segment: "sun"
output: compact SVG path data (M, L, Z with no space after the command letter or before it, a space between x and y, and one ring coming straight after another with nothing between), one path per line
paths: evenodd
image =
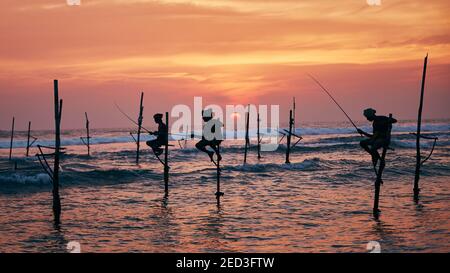
M230 116L231 116L231 118L235 119L239 119L241 115L237 112L233 112Z

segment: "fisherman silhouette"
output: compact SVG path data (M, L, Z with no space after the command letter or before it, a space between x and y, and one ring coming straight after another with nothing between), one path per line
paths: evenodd
M163 114L158 113L153 116L154 120L158 125L158 131L153 132L149 132L150 135L152 135L156 136L156 139L152 140L146 142L147 145L151 147L155 155L158 157L163 153L163 149L160 147L168 144L168 130L167 125L163 123L162 118L163 118Z
M217 159L219 162L222 158L219 151L219 146L222 142L223 138L221 127L223 126L219 119L213 119L212 111L211 109L207 109L202 112L202 118L205 123L202 134L202 139L195 145L197 149L203 152L207 153L213 163L214 161L213 157L215 152L217 155ZM207 146L212 147L213 151L206 149Z
M374 133L370 134L358 128L358 133L369 138L360 142L361 147L366 151L372 156L372 161L375 167L377 164L379 159L381 159L378 149L388 146L390 142L390 128L391 124L398 122L396 119L383 116L379 116L375 115L376 110L369 108L365 109L363 113L367 120L373 122L373 132ZM379 163L384 165L384 162Z

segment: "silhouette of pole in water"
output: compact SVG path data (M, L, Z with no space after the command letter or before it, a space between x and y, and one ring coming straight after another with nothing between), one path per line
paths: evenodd
M87 112L85 112L86 124L86 138L87 146L86 144L88 151L88 156L90 156L90 129L89 127L90 123L89 121Z
M54 222L57 227L60 223L61 205L59 191L59 175L60 153L60 131L61 117L62 113L63 99L59 100L58 87L58 80L54 80L54 105L55 127L55 153L54 158L53 181L53 202Z
M168 138L169 132L167 132L167 139L165 144L164 161L164 174L165 192L166 197L168 194L168 189L169 175L168 156L168 145L169 147ZM166 113L166 125L168 129L169 127L169 115L167 111Z
M91 140L90 134L90 130L89 126L90 122L89 121L87 112L85 112L86 126L86 137L81 137L82 142L87 146L87 153L89 157L90 155L90 138Z
M246 114L246 125L245 140L245 144L244 161L244 166L247 162L247 156L248 148L250 144L249 133L249 124L250 108L248 105L248 110Z
M416 162L415 175L413 193L414 191L414 200L418 201L419 197L420 190L419 186L420 174L420 169L423 164L430 158L434 150L438 138L432 137L426 137L421 135L422 112L423 108L424 93L426 76L427 69L428 53L424 60L423 74L422 77L421 92L418 113L417 128L417 132L413 135L416 135ZM434 140L433 146L429 155L422 161L421 153L420 140L421 138L430 139Z
M11 136L10 141L9 159L10 162L12 158L12 151L13 145L14 133L15 121L15 117L13 117L12 122Z
M30 141L31 121L29 121L28 126L27 141L26 153L26 157L30 156L29 155Z
M220 162L219 158L218 158L216 166L217 170L217 189L215 194L216 196L217 202L217 206L220 206L220 197L224 195L224 194L225 193L221 192L220 185L220 177L221 175ZM220 153L220 144L218 144L217 149L219 155Z
M144 94L143 92L141 93L140 104L138 122L138 127L136 143L137 147L136 156L136 164L139 164L140 145L140 136L142 127L143 117L143 100Z
M293 126L292 130L295 134L296 115L296 99L297 98L293 97Z
M293 119L293 112L294 111L290 110L289 123L289 132L287 136L286 153L286 164L290 164L290 158L291 140L292 135Z
M261 145L260 128L260 115L258 112L257 117L257 147L258 159L261 159Z
M33 144L36 142L37 138L32 136L31 133L31 121L29 121L28 126L27 140L26 153L26 157L30 156L29 155L29 151ZM30 140L32 138L33 140L30 144Z
M374 202L373 209L373 213L375 217L379 217L378 216L380 212L379 207L379 198L380 190L382 182L382 176L385 166L385 159L387 151L388 147L389 148L391 136L392 124L389 125L387 142L383 147L383 149L378 170L376 173L375 189ZM389 119L392 120L392 114L389 114Z

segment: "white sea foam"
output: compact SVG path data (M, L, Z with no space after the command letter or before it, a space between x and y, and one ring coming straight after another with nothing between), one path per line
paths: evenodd
M13 173L13 174L5 176L0 176L0 183L10 183L25 184L30 185L28 184L32 184L39 185L52 183L50 178L47 174L43 173L32 175L21 174L17 173Z
M352 127L302 127L295 130L296 134L304 136L333 135L346 135L355 134L355 129ZM120 136L121 132L114 132L115 135L111 135L109 131L107 135L101 133L92 135L91 144L131 143L135 141L133 139L125 130ZM431 124L426 124L422 126L422 132L450 132L450 123L433 123ZM393 128L393 133L406 133L415 132L417 128L413 123L395 125ZM84 145L80 138L71 136L68 137L63 135L62 138L62 146L69 146ZM36 144L47 146L53 146L54 144L53 136L51 134L39 139ZM236 132L232 131L226 131L224 136L228 139L236 138L241 139L245 138L245 132L241 131ZM284 132L285 129L281 128L280 130L274 129L267 130L263 128L261 131L262 136L264 137L279 135L279 132ZM16 139L13 143L13 148L22 148L26 147L27 143L25 139ZM0 141L0 149L10 148L10 140L7 138L2 138ZM146 134L141 134L141 141L145 141L155 138ZM256 129L249 129L249 136L254 139L257 135ZM370 132L372 128L369 126L361 126L361 129ZM178 140L183 138L183 136L174 135L171 140ZM200 135L200 132L195 132L196 136Z

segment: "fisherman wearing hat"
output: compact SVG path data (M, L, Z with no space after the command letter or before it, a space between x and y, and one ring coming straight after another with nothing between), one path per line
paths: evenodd
M374 166L376 166L377 162L381 157L377 150L389 144L390 140L389 132L391 124L398 122L396 119L383 116L376 116L376 110L369 108L364 110L363 114L364 114L368 121L372 122L373 126L373 134L370 134L358 128L358 133L359 133L368 137L368 139L362 140L360 143L361 147L371 155Z
M221 127L224 125L217 119L213 119L213 114L211 109L207 109L202 112L202 118L205 123L202 135L202 139L195 145L197 149L203 152L207 153L213 163L214 161L213 157L215 152L217 155L217 159L219 162L222 158L219 151L219 146L223 139L222 131ZM206 149L207 146L212 147L213 151Z
M168 129L166 124L164 124L162 119L164 114L158 113L153 116L154 120L158 125L158 131L152 132L149 134L156 136L156 139L152 140L146 142L147 145L151 147L155 155L158 156L162 154L163 150L160 146L167 145L168 141Z

